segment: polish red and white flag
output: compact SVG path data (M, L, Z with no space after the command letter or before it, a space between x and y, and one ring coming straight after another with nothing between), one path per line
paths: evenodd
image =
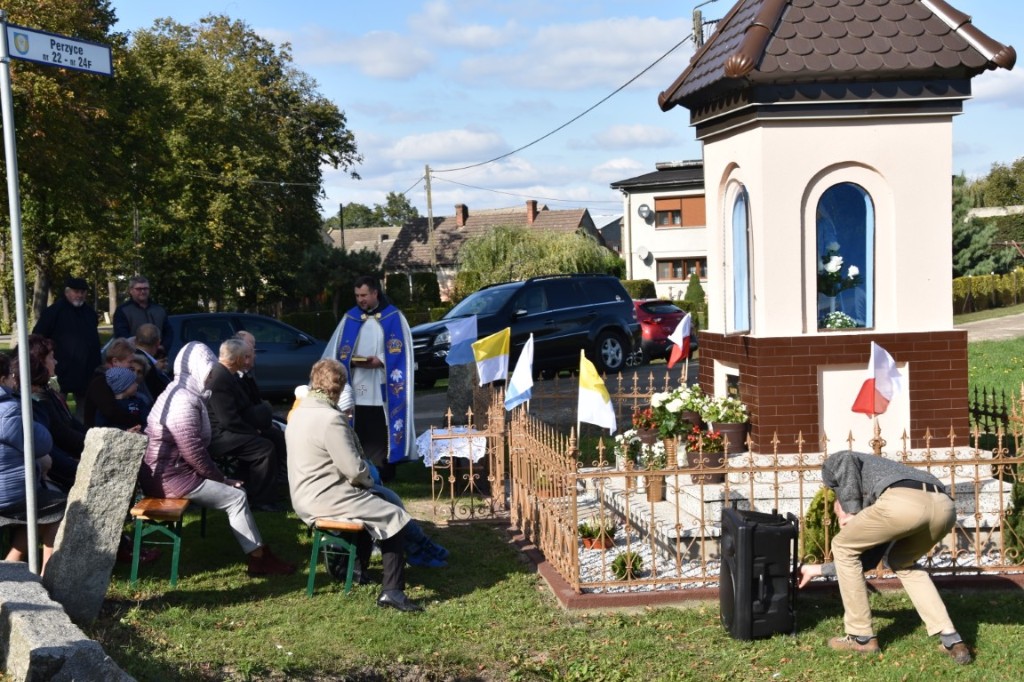
M875 343L871 341L871 351L868 369L868 377L864 382L852 407L852 411L872 416L878 415L885 412L889 404L902 389L902 376L897 369L895 361L889 353Z
M669 337L669 339L673 344L668 361L668 368L672 368L680 359L688 358L689 354L691 341L690 337L691 333L691 316L688 312L678 324Z

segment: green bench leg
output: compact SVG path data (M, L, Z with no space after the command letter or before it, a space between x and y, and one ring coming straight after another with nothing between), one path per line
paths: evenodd
M314 587L320 548L324 547L325 553L335 548L347 557L346 578L344 592L346 594L350 593L352 588L356 556L356 545L342 537L336 536L314 528L313 533L313 539L309 569L309 577L307 583L307 595L313 597Z
M169 538L171 542L163 541L158 541L151 544L172 544L172 556L170 582L170 587L175 589L177 582L181 543L182 520L164 523L144 520L136 518L135 525L134 542L130 585L135 586L137 582L143 538L148 535L155 533L159 533Z

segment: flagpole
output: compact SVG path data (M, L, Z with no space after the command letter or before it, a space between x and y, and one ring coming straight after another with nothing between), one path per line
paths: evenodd
M682 386L689 386L688 377L688 370L689 360L688 355L684 362L684 368Z
M577 440L579 437L581 425L580 411L577 406L577 426L576 428ZM580 355L580 370L579 374L580 382L582 382L582 364L585 357L585 353L581 348ZM577 401L579 404L579 396L583 386L579 386L577 392Z

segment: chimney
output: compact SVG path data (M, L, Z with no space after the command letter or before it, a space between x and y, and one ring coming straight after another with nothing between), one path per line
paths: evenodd
M538 202L535 200L527 200L526 205L527 225L533 225L536 218L538 214Z
M464 227L468 216L468 210L465 204L455 204L455 213L456 227Z

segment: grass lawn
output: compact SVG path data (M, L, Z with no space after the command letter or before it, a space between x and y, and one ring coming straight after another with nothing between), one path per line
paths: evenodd
M305 597L305 570L287 578L251 579L245 576L242 553L228 531L224 515L211 514L207 538L200 538L198 515L186 525L178 588L168 590L168 558L142 569L143 578L134 590L127 583L128 567L118 564L102 616L88 631L118 663L139 680L266 680L270 679L365 680L720 680L915 680L931 678L966 680L1024 680L1024 659L1017 654L1024 632L1019 593L944 594L954 620L981 654L975 665L959 670L935 649L935 641L927 637L908 599L901 592L872 596L884 656L835 655L824 643L842 630L842 611L837 596L800 599L798 608L799 634L749 643L732 640L719 624L718 603L697 603L688 608L637 609L630 612L584 613L561 610L539 577L508 542L503 528L485 525L424 526L453 553L449 569L408 569L409 594L427 607L424 614L406 614L376 608L377 586L356 587L349 596L320 569L316 595ZM293 515L258 513L258 524L277 554L306 565L310 544L305 532ZM415 509L428 495L426 470L416 465L399 467L399 489ZM379 562L370 572L379 580Z

